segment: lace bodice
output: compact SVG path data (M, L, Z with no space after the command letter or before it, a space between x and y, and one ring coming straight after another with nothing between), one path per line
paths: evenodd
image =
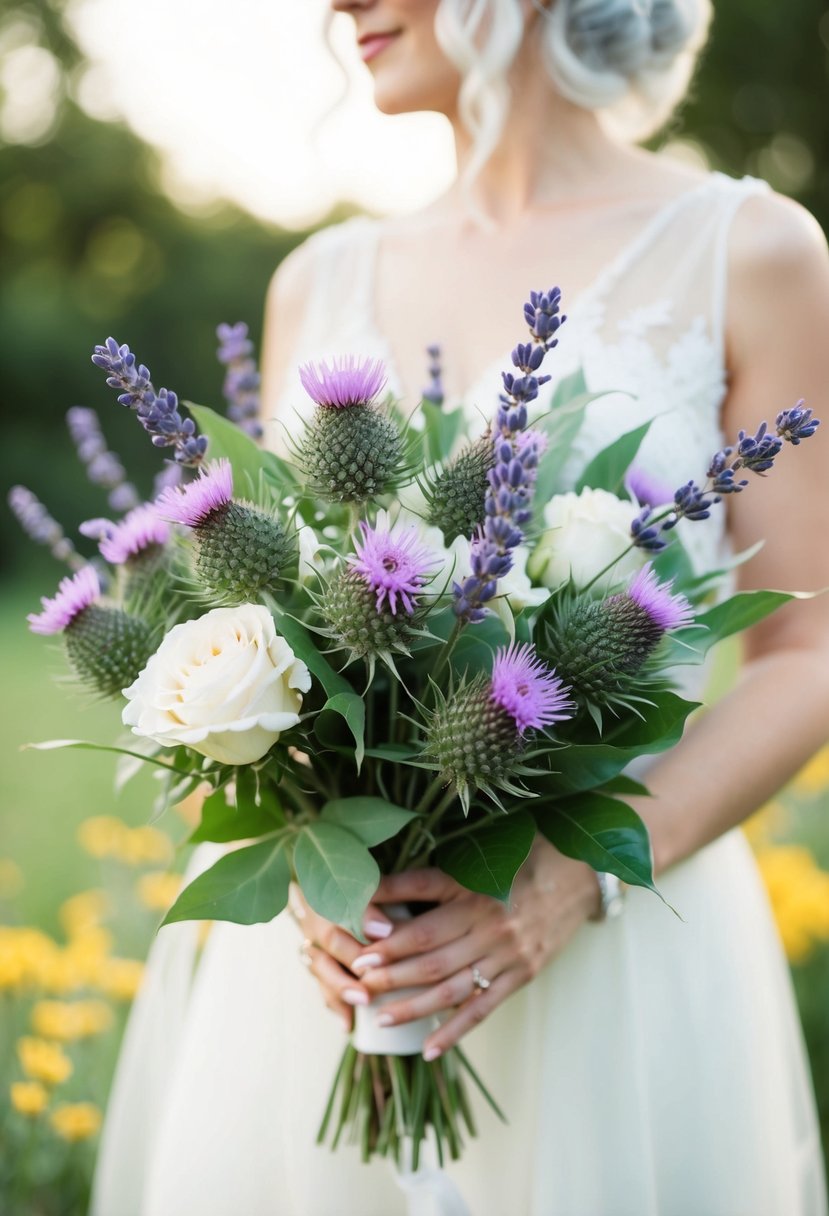
M748 176L738 180L716 172L663 207L575 300L563 302L568 317L557 348L544 364L552 379L539 403L542 409L559 380L582 367L590 392L613 390L590 404L564 475L572 482L595 453L619 436L652 418L653 424L640 449L637 466L672 489L691 478L702 479L712 453L721 446L720 409L726 390L724 347L728 235L732 218L744 199L769 189L764 182ZM290 429L292 418L311 409L296 371L300 363L347 353L383 359L392 393L402 389L389 347L375 319L372 295L380 222L359 216L310 237L315 268L302 331L276 405L276 417ZM509 350L521 336L518 330L507 347L464 396L473 434L496 405L501 370L509 367ZM695 565L713 564L723 544L724 513L719 511L702 527L689 527L683 536ZM539 289L555 281L555 268L539 266Z

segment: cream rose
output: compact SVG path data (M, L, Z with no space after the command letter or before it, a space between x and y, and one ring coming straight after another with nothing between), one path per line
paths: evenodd
M600 589L605 590L623 583L646 563L647 555L635 547L626 551L631 544L630 527L636 512L635 506L604 490L587 488L578 494L571 492L554 496L545 507L545 522L547 526L529 560L527 568L532 579L550 588L558 587L571 577L577 588L585 587L602 570L619 558L597 585Z
M137 735L151 738L165 746L185 745L215 761L235 765L251 763L262 758L283 731L298 723L302 696L312 685L309 670L275 629L270 612L262 605L246 604L231 608L216 608L197 619L182 623L172 628L137 679L124 693L128 700L121 719Z

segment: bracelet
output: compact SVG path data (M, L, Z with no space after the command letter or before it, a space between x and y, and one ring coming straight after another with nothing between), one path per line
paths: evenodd
M619 916L624 909L626 888L616 875L609 873L596 871L596 877L600 891L601 902L599 912L589 919L595 923L600 923L608 919L613 919Z

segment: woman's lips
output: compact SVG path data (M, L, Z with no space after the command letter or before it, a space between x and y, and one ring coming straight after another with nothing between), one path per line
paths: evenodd
M361 56L364 62L368 62L378 55L398 36L397 32L391 32L391 33L366 36L359 41L359 45Z

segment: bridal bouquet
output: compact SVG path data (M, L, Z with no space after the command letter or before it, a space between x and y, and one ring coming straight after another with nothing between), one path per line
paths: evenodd
M92 521L84 531L97 536L106 566L86 564L28 619L36 633L62 633L72 669L88 688L119 700L130 737L109 748L158 767L165 784L160 809L201 787L207 791L194 841L226 842L226 854L182 891L163 923L192 919L268 922L285 908L292 880L315 911L362 938L362 917L382 874L433 864L468 888L506 902L538 831L564 853L631 884L654 888L648 831L625 798L646 791L625 772L633 759L674 746L694 705L674 691L670 677L680 663L699 662L713 643L758 621L791 597L777 591L722 595L728 570L695 570L681 540L726 495L744 490L747 474L767 473L786 441L796 446L819 425L802 403L712 456L708 472L669 493L654 491L636 457L649 426L624 434L592 460L574 485L563 481L566 460L592 397L580 375L569 378L544 402L542 367L561 330L560 292L533 293L524 310L528 339L515 347L493 420L470 437L462 409L446 409L435 390L408 420L384 392L383 365L353 357L301 368L301 380L314 405L309 420L294 425L290 460L261 449L243 429L205 407L188 404L185 417L173 391L157 390L129 348L109 339L92 357L158 447L172 451L173 483L118 522ZM427 1134L440 1155L457 1156L473 1122L464 1081L484 1087L459 1047L428 1063L420 1052L433 1023L383 1028L371 1006L356 1010L357 1026L334 1081L319 1139L356 1141L366 1161L376 1153L416 1165Z

